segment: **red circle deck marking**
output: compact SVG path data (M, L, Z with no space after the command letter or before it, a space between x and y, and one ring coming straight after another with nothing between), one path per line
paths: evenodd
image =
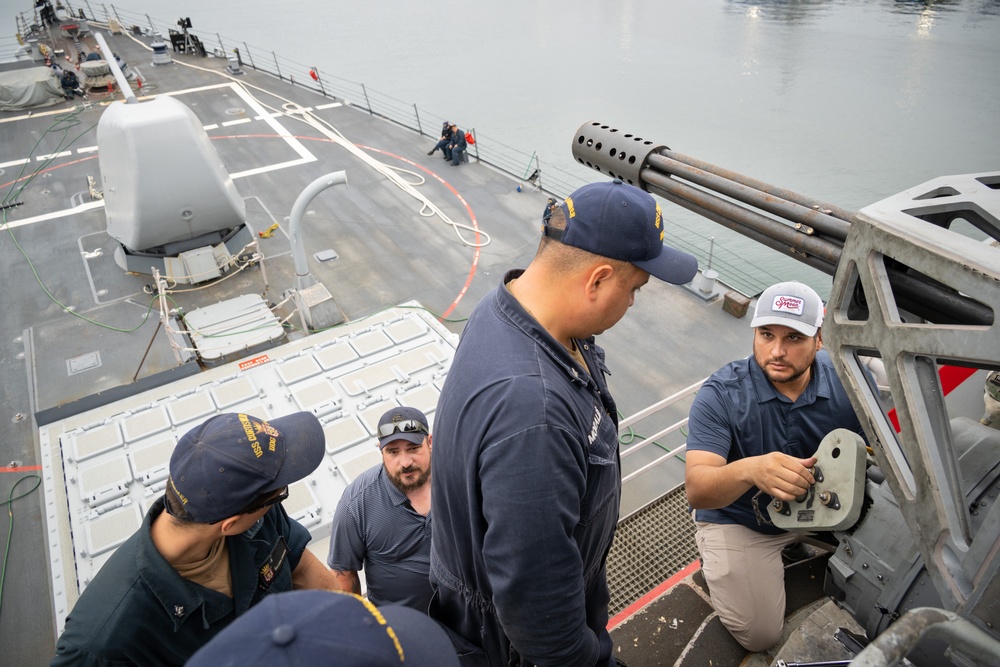
M468 291L477 269L480 256L480 249L478 245L481 239L475 214L467 202L452 185L443 179L435 172L406 158L375 148L357 144L357 147L389 156L411 165L431 176L449 190L462 204L470 218L475 234L474 256L465 282L458 294L449 307L438 318L445 319L451 314Z

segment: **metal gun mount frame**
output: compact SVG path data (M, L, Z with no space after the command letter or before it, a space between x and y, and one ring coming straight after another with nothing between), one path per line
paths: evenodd
M971 521L966 494L977 490L963 488L939 370L943 364L970 369L1000 369L1000 172L942 177L853 212L797 194L674 152L665 146L598 122L587 122L574 135L573 156L582 164L651 192L831 275L835 275L824 328L824 341L863 425L944 607L966 617L996 636L1000 621L1000 506L995 489L978 489L992 499L975 508L977 521ZM879 356L885 365L899 426L898 432L858 356ZM978 241L948 229L955 220L964 220L994 240L990 243ZM993 461L993 484L1000 454Z
M939 365L992 369L1000 367L1000 325L995 316L1000 310L1000 236L994 231L994 244L979 242L924 220L947 206L959 218L970 210L1000 230L1000 173L939 178L862 209L851 226L835 276L824 328L826 345L865 428L873 448L945 607L977 619L995 631L1000 621L1000 570L1000 503L992 503L977 531L972 530L965 490L961 486L954 440L939 374ZM888 264L903 265L935 283L974 299L995 314L988 324L966 322L945 324L906 321L887 271ZM858 357L876 350L885 364L899 425L898 433L870 384ZM849 313L849 305L858 290L866 296L868 317L858 318Z
M858 213L775 186L673 151L668 147L598 122L589 122L580 127L573 140L572 153L580 164L648 191L830 275L834 275L850 229L859 219ZM936 323L993 324L994 313L976 300L937 285L891 263L885 269L901 308ZM945 178L913 190L922 190L913 205L899 211L900 217L916 216L945 228L956 218L964 219L994 239L1000 239L997 198L986 196L981 203L993 209L983 210L979 201L971 202L965 193L950 188ZM978 179L979 188L988 192L1000 186L1000 172L963 177Z

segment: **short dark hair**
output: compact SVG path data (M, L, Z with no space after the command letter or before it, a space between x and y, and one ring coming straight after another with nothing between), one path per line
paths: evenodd
M537 252L538 257L544 255L547 261L554 263L560 271L571 271L583 265L597 260L601 260L611 265L615 271L623 276L628 276L639 268L629 262L598 255L582 249L564 244L548 236L542 236ZM563 230L568 226L562 206L557 205L552 208L551 213L544 224L555 229Z

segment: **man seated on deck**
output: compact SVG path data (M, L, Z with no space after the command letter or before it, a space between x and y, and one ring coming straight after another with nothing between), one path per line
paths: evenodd
M349 484L342 495L333 517L328 565L333 571L342 590L360 595L359 569L365 568L368 597L375 605L402 604L426 613L431 595L429 576L431 530L431 439L425 414L413 407L395 407L383 413L378 426L378 443L383 462L362 473Z
M464 132L460 130L454 123L451 127L452 134L446 154L450 159L451 166L457 166L461 163L463 154L467 148L467 141Z
M450 156L447 148L450 143L452 135L452 125L446 120L443 124L440 138L433 148L426 154L430 156L439 149L442 151L445 160L449 160Z
M182 436L171 457L165 495L151 506L141 527L110 558L82 594L67 619L51 665L181 665L204 644L269 593L301 588L336 588L333 576L306 547L310 533L286 514L280 503L288 496L288 486L310 474L325 456L325 435L314 414L301 412L267 421L243 414L218 414Z
M753 355L725 366L710 377L697 394L690 412L686 462L686 491L689 504L695 511L696 539L713 606L730 633L748 651L764 651L778 642L783 628L785 606L782 549L802 540L802 536L773 527L766 514L771 497L789 501L805 493L815 480L810 470L817 460L812 456L823 437L836 428L847 428L862 434L861 426L827 353L822 348L823 303L816 292L802 283L786 282L769 287L759 298L751 324L754 329Z
M68 100L72 99L74 95L82 97L87 97L80 87L78 78L74 72L66 69L60 77L60 84L63 90L64 97Z

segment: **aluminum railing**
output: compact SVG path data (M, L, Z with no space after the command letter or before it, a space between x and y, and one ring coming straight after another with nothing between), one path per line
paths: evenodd
M620 519L624 520L640 512L674 491L683 483L684 475L683 455L686 450L686 427L688 422L687 413L694 396L707 378L688 386L619 422L623 474L622 513ZM637 435L636 426L650 428L653 432L648 435Z

